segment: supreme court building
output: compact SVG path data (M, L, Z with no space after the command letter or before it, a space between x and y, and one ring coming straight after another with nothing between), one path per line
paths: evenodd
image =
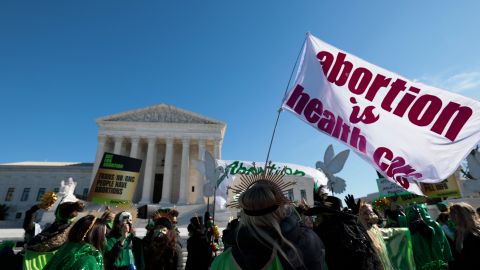
M16 225L21 226L25 211L38 202L43 194L48 191L54 191L58 192L61 187L61 181L66 181L71 177L76 184L74 192L78 199L86 199L100 161L104 152L109 152L142 159L142 166L133 201L139 205L162 203L162 206L196 204L204 204L202 191L204 181L196 169L192 165L193 160L202 159L204 151L208 151L216 158L221 159L221 148L226 126L222 122L165 104L154 106L103 117L96 120L99 128L95 163L77 162L36 162L29 161L0 164L0 203L9 207L7 219L20 222Z
M108 152L137 158L143 160L138 185L133 199L133 203L144 204L203 204L203 178L192 165L192 160L203 160L204 152L208 151L217 159L221 159L221 147L226 127L225 123L169 105L162 104L145 108L98 118L96 122L99 127L98 140L95 163L92 174L92 182L104 152Z

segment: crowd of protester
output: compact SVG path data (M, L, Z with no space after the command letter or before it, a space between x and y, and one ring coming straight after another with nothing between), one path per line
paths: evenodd
M320 188L314 192L314 206L308 206L305 202L295 203L289 202L281 191L268 183L258 182L242 193L238 200L240 208L238 216L229 222L221 237L209 214L192 217L187 228L189 234L186 246L182 246L176 220L179 213L174 209L160 209L149 220L145 237L140 239L135 232L136 211L107 209L103 212L91 213L77 219L86 206L80 201L59 204L55 212L55 221L39 233L33 221L38 205L27 211L23 225L25 230L25 249L16 255L13 251L14 244L8 241L0 244L0 258L5 269L38 269L147 270L160 269L165 270L182 269L182 248L188 251L185 269L189 270L280 269L335 270L352 269L385 270L480 269L480 221L478 212L468 203L439 204L440 213L436 221L432 219L425 204L415 204L402 207L393 203L382 209L348 196L344 200L346 208L341 199L327 194Z

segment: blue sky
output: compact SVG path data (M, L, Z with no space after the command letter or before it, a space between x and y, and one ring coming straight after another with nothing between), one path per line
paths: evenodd
M115 1L0 1L0 107L1 131L0 136L0 163L23 161L75 161L92 162L95 154L97 129L95 118L161 103L169 104L226 122L228 126L223 146L223 159L264 161L276 115L294 63L307 31L328 43L401 75L479 99L480 81L480 2L476 1L301 1L258 0L232 1ZM346 147L319 132L285 111L281 116L271 155L271 160L312 166L321 159L327 146L332 143L337 153ZM347 192L362 196L377 190L374 169L352 153L345 168L339 175L347 180Z

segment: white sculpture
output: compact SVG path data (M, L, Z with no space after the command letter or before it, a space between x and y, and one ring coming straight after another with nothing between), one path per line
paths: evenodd
M349 150L345 150L335 155L332 145L329 145L326 150L324 156L324 162L318 161L316 164L316 168L324 172L328 179L327 187L334 193L341 193L345 191L346 185L345 180L341 178L334 175L342 170L344 166L349 155Z
M64 180L62 180L60 184L60 188L58 193L58 197L59 201L66 202L75 202L78 200L74 194L75 189L77 184L78 183L74 182L72 177L69 177L66 184Z
M57 208L60 203L69 202L74 202L79 201L74 194L75 189L77 184L71 176L67 181L62 180L60 183L60 188L57 194L57 199L55 203L43 214L40 223L43 228L48 224L52 224L55 220L55 212Z
M225 178L227 174L225 170L222 166L217 166L216 162L213 156L207 151L205 151L204 156L204 160L194 160L194 165L201 175L205 177L203 185L203 195L207 198L213 197L217 208L223 209L224 207L225 200L219 196L215 196L215 191L218 186Z

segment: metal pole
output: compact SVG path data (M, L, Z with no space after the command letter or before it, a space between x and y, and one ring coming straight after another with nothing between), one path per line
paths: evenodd
M270 154L272 145L280 115L282 111L281 105L278 111L275 123L270 142L268 150L264 168L264 172L266 172L267 166L269 159ZM307 35L298 54L290 75L287 85L284 92L284 99L290 86L291 81L293 77L294 72L297 66L298 61L303 50L306 41Z

